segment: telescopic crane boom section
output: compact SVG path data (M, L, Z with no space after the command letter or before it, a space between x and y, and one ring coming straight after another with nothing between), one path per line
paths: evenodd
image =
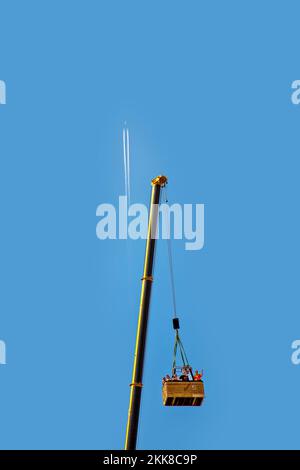
M156 234L161 188L165 186L167 182L167 177L159 175L152 180L152 188L148 226L148 230L141 291L137 331L134 358L131 388L128 415L125 445L125 450L135 450L137 439L141 399L144 363L149 313L151 293L153 278L153 267L155 251Z

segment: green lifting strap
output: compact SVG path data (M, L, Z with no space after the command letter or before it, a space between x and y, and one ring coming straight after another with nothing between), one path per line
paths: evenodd
M180 338L178 334L178 340L181 351L181 354L184 356L185 360L186 363L183 365L189 365L189 363L184 347Z
M173 363L172 368L173 372L176 366L176 363L177 349L179 345L179 349L181 357L183 364L183 366L188 366L189 364L188 359L186 354L181 340L179 336L178 330L176 330L175 340L173 356Z

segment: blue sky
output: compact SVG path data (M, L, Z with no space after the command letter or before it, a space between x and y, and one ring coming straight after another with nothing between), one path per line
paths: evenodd
M164 449L299 448L299 403L300 367L291 365L291 343L300 336L298 280L299 270L299 140L300 108L291 103L291 82L299 78L299 2L217 1L164 2L118 1L0 1L0 78L7 84L7 104L0 107L1 221L1 256L0 337L7 345L7 366L0 366L0 448L93 448L114 449L123 448L144 251L144 241L101 241L96 238L96 207L103 202L115 203L124 192L122 129L125 119L131 133L132 202L148 203L151 179L161 172L169 176L169 202L205 203L205 246L200 252L184 251L184 241L173 242L177 298L182 337L192 366L205 369L206 402L200 409L163 408L161 401L161 377L171 368L173 343L171 295L165 242L158 243L145 372L139 439L139 449Z

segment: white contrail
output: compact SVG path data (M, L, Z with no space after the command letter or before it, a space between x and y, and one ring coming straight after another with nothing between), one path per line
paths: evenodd
M128 199L128 203L130 207L131 192L130 183L130 159L129 142L129 132L128 127L126 132L127 140L127 181Z
M123 128L123 149L124 167L125 187L125 194L127 198L128 196L128 188L127 171L127 160L126 143L126 139L125 128Z

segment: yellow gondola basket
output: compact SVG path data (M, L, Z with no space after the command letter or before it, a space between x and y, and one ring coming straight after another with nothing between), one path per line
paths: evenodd
M163 384L162 392L163 406L201 406L204 398L204 385L202 381L181 382L177 381L168 381Z

